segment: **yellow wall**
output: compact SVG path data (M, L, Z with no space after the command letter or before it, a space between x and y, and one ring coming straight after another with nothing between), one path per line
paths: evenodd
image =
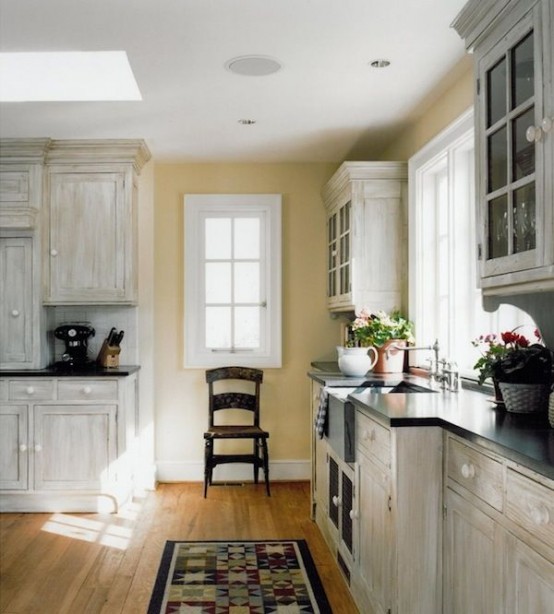
M407 160L418 151L430 140L437 135L465 111L473 105L473 56L467 54L416 108L402 130L397 136L380 155L381 160Z
M155 170L155 337L156 455L163 476L172 471L180 475L192 463L203 462L203 435L207 422L207 393L203 370L183 369L183 198L186 193L279 193L283 195L283 363L282 369L267 369L263 386L262 426L270 431L270 453L272 460L305 460L309 458L309 386L306 374L314 357L334 357L334 348L339 338L339 321L331 319L326 309L326 277L325 212L320 195L321 188L334 172L337 164L157 164Z

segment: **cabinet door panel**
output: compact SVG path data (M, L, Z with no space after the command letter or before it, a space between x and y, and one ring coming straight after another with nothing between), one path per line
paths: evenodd
M34 454L35 458L35 486L36 490L59 489L96 489L113 480L115 453L115 424L116 406L80 406L76 405L50 406L35 406Z
M489 517L449 489L447 489L446 500L447 509L445 561L446 569L446 578L444 594L444 611L453 614L484 613L502 613L500 605L502 546L499 526Z
M392 538L391 515L389 501L390 492L389 479L386 473L371 462L362 454L358 451L359 460L357 497L358 513L358 537L357 562L359 578L369 601L376 612L386 612L390 604L390 600L392 569Z
M508 564L506 588L507 589L506 614L544 614L552 611L554 600L554 562L547 560L532 550L515 537L510 535L507 541L507 556Z
M0 489L15 490L25 490L28 485L28 443L27 439L28 425L28 406L24 405L0 406Z
M124 173L53 173L50 177L50 253L48 257L50 264L50 302L80 302L124 299L128 283L126 272L126 262L128 258L128 229L132 229L132 221L127 213L124 190Z
M33 271L32 240L29 236L20 238L0 238L0 285L2 292L0 299L0 364L5 368L32 366L33 360Z

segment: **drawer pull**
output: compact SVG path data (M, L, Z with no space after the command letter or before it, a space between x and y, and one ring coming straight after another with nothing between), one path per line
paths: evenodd
M543 505L541 504L537 506L529 505L529 514L534 524L538 526L543 526L548 524L550 520L549 510Z
M17 309L13 309L11 313L12 317L16 318L17 317L21 314L20 313Z
M29 395L33 395L35 391L33 386L28 386L26 389L26 393Z
M332 497L332 503L333 503L335 507L339 507L341 504L341 498L335 495L335 496Z
M358 518L358 514L357 511L353 510L350 510L349 515L349 516L351 520L355 520Z
M475 477L475 468L473 464L469 463L464 463L461 468L461 473L463 477L467 479L471 479Z
M35 444L34 449L35 452L41 452L42 450L42 445L40 444Z
M89 395L91 394L92 390L91 386L84 386L82 390L82 391L85 395Z
M28 448L27 449L27 445L23 444L20 444L19 449L22 453L26 452Z
M51 249L50 254L54 257L58 256L58 250L54 249Z

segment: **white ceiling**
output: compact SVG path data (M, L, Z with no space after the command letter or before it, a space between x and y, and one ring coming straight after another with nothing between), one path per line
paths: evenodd
M411 114L464 56L463 42L449 26L466 0L0 0L0 51L126 50L144 100L140 102L112 102L4 103L0 105L0 136L5 137L99 138L145 138L155 158L187 161L336 162L346 159L368 159L378 154ZM234 75L223 66L232 57L257 54L278 58L284 68L271 76L257 77ZM370 69L369 61L384 57L392 62L388 69ZM256 119L255 126L239 125L238 119Z

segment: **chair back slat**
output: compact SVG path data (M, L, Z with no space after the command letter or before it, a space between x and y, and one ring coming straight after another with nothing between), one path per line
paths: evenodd
M206 371L206 380L208 384L209 402L209 425L214 427L214 412L226 409L242 409L252 412L253 416L253 426L259 426L260 402L260 385L263 380L263 371L258 369L243 367L222 367ZM215 392L214 387L215 382L224 380L239 380L251 382L253 383L254 390L253 394L244 392Z

